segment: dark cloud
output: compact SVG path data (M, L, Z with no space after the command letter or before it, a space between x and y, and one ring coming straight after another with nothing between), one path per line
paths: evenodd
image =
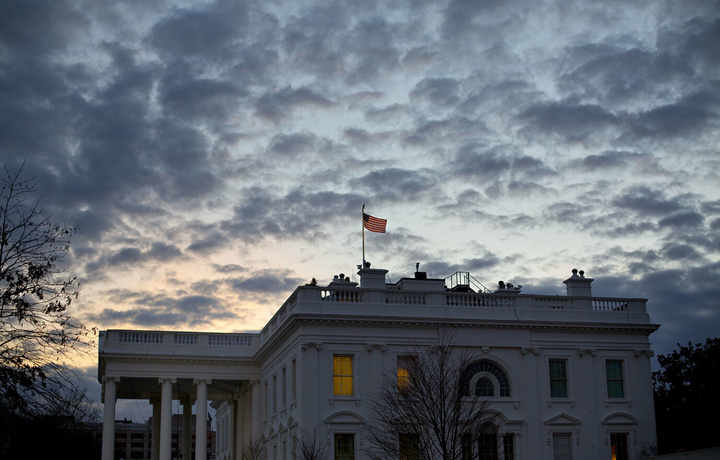
M236 46L244 41L251 32L261 24L265 27L277 28L277 20L269 14L252 10L243 2L219 0L201 7L190 9L177 9L170 15L162 19L152 27L147 41L169 61L177 56L207 60L230 59Z
M448 107L457 103L460 99L458 95L459 89L459 84L456 80L449 78L437 78L431 79L427 78L418 82L413 90L409 94L411 101L426 103L435 108Z
M141 291L114 290L109 293L114 302L138 306L122 309L106 308L98 312L87 315L89 320L103 328L108 328L123 324L130 324L136 327L172 327L176 329L184 327L206 327L214 321L221 320L239 320L243 318L218 298L211 295L185 294L178 292L175 296Z
M49 2L38 0L4 3L0 8L0 44L5 52L17 53L20 57L42 55L64 51L72 39L80 38L85 34L89 33L89 22L85 16L75 8L72 2L61 0Z
M419 122L405 137L403 141L407 146L432 147L436 147L439 142L447 142L451 140L451 145L460 140L468 138L474 138L487 131L487 127L482 121L474 120L464 117L454 117L436 120L419 120Z
M439 180L431 171L418 171L395 168L386 168L373 171L365 175L349 181L349 185L354 189L364 190L387 201L396 202L423 200L433 201L440 198Z
M621 194L612 200L612 204L617 207L631 210L642 216L659 216L672 214L683 209L683 206L678 199L667 199L662 191L652 189L646 186L634 186L624 190Z
M601 106L594 104L578 104L570 102L557 102L533 105L518 116L520 121L529 121L530 124L521 130L525 136L548 135L558 135L570 142L581 142L607 128L615 126L620 122L616 116Z
M662 248L662 255L667 258L671 260L697 260L701 259L701 255L696 249L691 246L682 244L669 244Z
M161 91L160 100L167 115L193 121L207 122L213 120L224 121L238 109L241 98L248 95L247 91L241 89L229 81L203 78L199 79L176 73L169 73L163 80L160 87Z
M248 291L252 293L261 293L276 294L293 290L302 283L302 279L296 277L290 276L289 272L281 272L270 270L255 272L250 277L230 279L225 282L234 290L239 292Z
M217 272L222 273L226 273L243 272L247 270L246 268L240 265L234 264L227 264L223 265L213 264L213 266Z
M715 123L718 118L717 114L703 108L683 103L677 103L660 106L638 114L633 126L634 132L641 136L665 137L684 136L694 136L706 130L715 128Z
M292 157L297 155L311 152L316 149L319 139L316 135L307 132L302 133L282 134L274 135L267 150L271 153Z
M304 107L313 108L327 108L332 106L333 102L319 93L307 87L293 88L288 86L277 91L268 92L261 96L255 104L256 113L261 117L276 122L292 115L293 110Z
M578 168L581 168L587 171L601 171L613 169L618 169L627 167L629 164L645 157L646 155L633 152L619 151L607 151L597 154L589 155L583 158L581 164Z
M144 250L137 247L124 247L91 263L87 264L86 268L90 273L105 268L120 267L130 265L137 266L151 262L166 262L177 259L182 257L182 251L175 246L160 242L155 242L148 248Z
M678 213L665 217L658 222L659 228L671 228L675 229L686 228L690 228L702 226L704 222L704 217L699 213L692 211L687 211Z
M301 188L293 190L283 196L272 194L268 191L259 187L253 187L244 191L241 202L234 209L233 218L220 222L219 227L229 238L252 243L257 242L268 237L283 239L295 238L312 239L319 237L331 228L319 224L330 225L357 213L364 201L363 197L357 194L330 192L309 192Z

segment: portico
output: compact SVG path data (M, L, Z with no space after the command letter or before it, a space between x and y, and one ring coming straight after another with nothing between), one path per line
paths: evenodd
M253 426L252 420L259 420L258 367L252 363L252 356L257 351L257 334L228 334L110 330L100 334L99 379L103 383L104 399L102 460L112 460L114 455L115 404L117 399L145 399L153 405L152 460L170 460L172 455L172 402L177 399L183 405L182 459L187 460L193 459L191 435L192 406L196 404L196 446L194 459L207 460L207 406L209 401L230 401L241 404L249 410L235 411L234 425L248 432L240 435L250 438L256 430L258 434L261 428Z

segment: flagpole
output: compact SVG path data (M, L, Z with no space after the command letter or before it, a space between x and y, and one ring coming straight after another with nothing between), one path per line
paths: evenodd
M361 269L364 269L366 264L365 259L365 246L364 231L365 227L364 222L364 212L365 204L363 204L362 209L361 221L362 223L362 243L363 257L363 261Z

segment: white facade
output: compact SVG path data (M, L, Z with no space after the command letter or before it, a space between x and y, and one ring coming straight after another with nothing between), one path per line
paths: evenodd
M502 414L498 434L512 440L499 445L499 458L528 459L553 459L562 454L576 460L610 460L613 444L632 458L645 446L656 444L650 361L649 335L659 327L650 322L645 299L591 297L591 280L575 273L566 280L568 296L541 296L522 293L511 285L492 293L475 293L461 285L448 290L443 280L425 279L423 273L391 285L385 283L386 270L360 269L361 285L337 277L329 286L299 286L259 334L226 334L143 331L108 331L101 333L99 376L105 383L106 436L112 437L114 398L144 398L155 402L158 446L154 458L170 459L163 433L172 399L182 399L188 412L193 401L211 401L217 411L217 459L239 459L242 445L252 437L263 440L269 459L293 459L292 446L299 434L317 432L327 445L330 458L335 458L335 444L342 443L358 459L363 459L364 426L370 418L367 400L383 373L397 370L397 359L418 343L432 343L440 327L454 329L458 345L468 346L477 358L476 372L493 383L492 406ZM338 395L333 385L335 357L344 362L344 383L353 382L349 395Z

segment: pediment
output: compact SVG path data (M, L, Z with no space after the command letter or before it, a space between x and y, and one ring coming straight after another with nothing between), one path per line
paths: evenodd
M544 420L544 424L549 425L580 425L582 421L565 413L561 413L545 421Z
M638 420L634 417L628 414L620 413L614 413L605 418L601 423L604 425L634 425L638 424Z
M327 424L365 424L365 420L360 416L352 412L343 411L341 412L337 412L333 414L326 418L324 422Z

